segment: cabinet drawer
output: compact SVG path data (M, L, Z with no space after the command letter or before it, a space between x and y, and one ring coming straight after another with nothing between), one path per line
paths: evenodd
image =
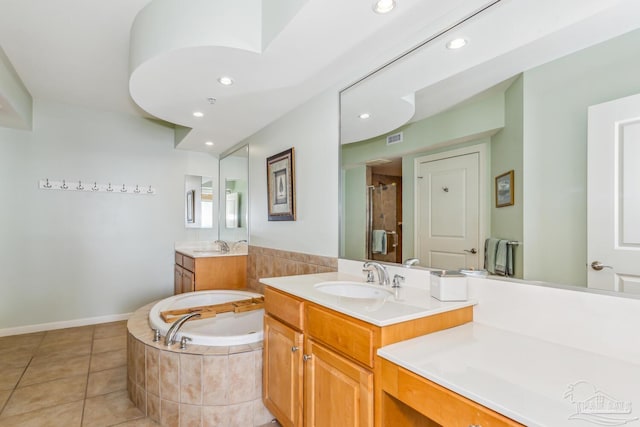
M303 328L303 302L296 298L285 293L280 292L267 286L264 291L265 303L265 311L272 316L279 319L301 331Z
M382 390L440 425L453 426L485 425L498 427L515 426L522 426L519 423L437 384L383 359L382 362Z
M308 305L306 311L306 331L309 336L314 338L368 366L373 367L374 359L374 330L357 321L320 307L312 305Z
M183 266L183 256L181 253L175 252L175 264L180 265L178 266Z
M182 260L182 266L186 269L192 271L190 272L195 272L195 259L183 255Z

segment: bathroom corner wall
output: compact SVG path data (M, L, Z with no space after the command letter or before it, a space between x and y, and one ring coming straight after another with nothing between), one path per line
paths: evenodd
M0 335L103 321L114 315L125 315L150 301L173 294L174 242L217 238L216 230L186 230L183 224L185 173L218 176L217 158L206 154L174 150L173 129L158 122L125 114L94 110L36 99L34 106L34 125L32 131L0 128L0 270L2 274L0 289ZM38 180L46 178L134 184L153 185L158 194L151 196L135 196L126 194L48 191L38 189Z
M338 259L335 257L327 257L301 253L254 246L249 246L247 277L248 288L257 292L263 293L263 285L258 282L260 278L285 276L292 275L334 272L338 270Z
M338 213L339 169L338 161L339 137L339 102L337 90L329 90L287 114L244 141L249 144L249 234L249 242L256 246L337 258L339 237ZM295 171L296 221L268 221L267 202L266 158L292 147L295 149Z

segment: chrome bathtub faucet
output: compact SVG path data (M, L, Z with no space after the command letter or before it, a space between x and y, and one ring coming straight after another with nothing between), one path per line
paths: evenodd
M194 312L185 315L179 319L174 322L168 331L165 337L165 344L167 347L172 345L177 341L175 341L177 333L183 325L185 323L192 318L196 317L200 317L201 314L198 312Z

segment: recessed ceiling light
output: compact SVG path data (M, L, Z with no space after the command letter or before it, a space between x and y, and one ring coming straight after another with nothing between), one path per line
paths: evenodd
M458 49L463 47L467 44L467 40L463 38L457 38L450 41L445 46L449 49Z
M213 146L215 144L211 141L207 141L206 140L205 145L209 146Z
M396 4L396 0L378 0L374 2L372 7L374 11L375 12L379 14L385 14L391 11L395 8Z
M228 86L232 85L234 83L233 79L227 76L223 76L219 78L218 79L219 83L223 85Z
M359 118L365 120L363 119L367 119L371 117L369 113L363 113L358 116Z
M205 114L199 111L195 111L194 113L193 111L193 116L199 118L203 117L204 115Z

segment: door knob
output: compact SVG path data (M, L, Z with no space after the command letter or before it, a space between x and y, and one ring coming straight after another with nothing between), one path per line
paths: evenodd
M313 357L310 355L303 355L303 359L305 362L311 359Z
M593 261L591 264L591 268L596 271L600 271L604 269L605 268L613 269L613 267L612 266L604 265L599 261Z
M476 254L477 253L477 249L475 248L473 248L469 250L465 249L464 250L464 251L472 254Z
M291 352L295 352L298 351L299 348L296 346L292 346L291 348Z

